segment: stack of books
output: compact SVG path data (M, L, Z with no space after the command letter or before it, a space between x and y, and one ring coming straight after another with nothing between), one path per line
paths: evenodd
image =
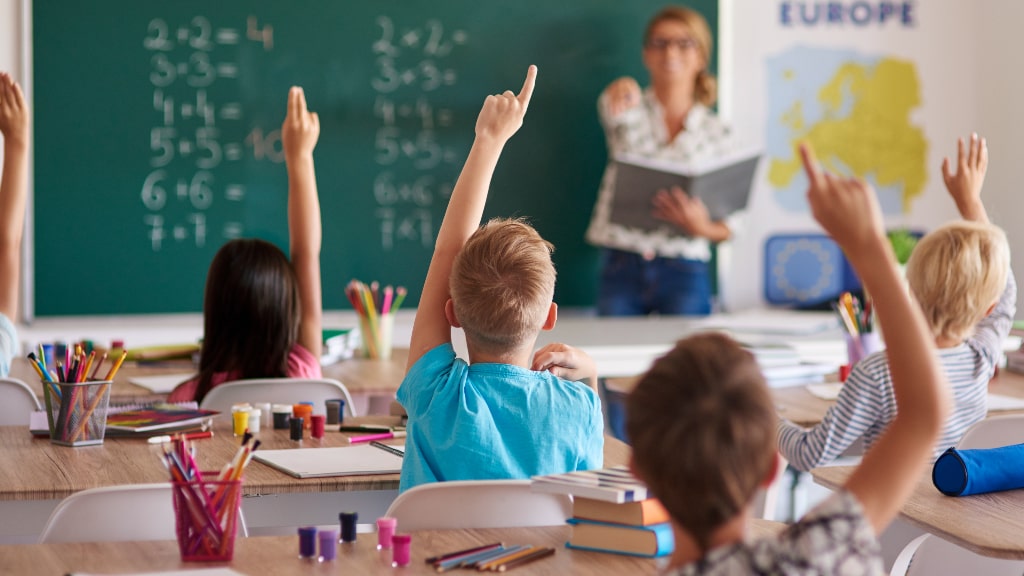
M657 499L650 497L646 487L630 473L625 465L597 470L532 477L531 489L535 491L573 495L573 517L567 521L572 527L571 537L566 545L571 548L649 557L659 557L671 554L674 548L674 538L668 514Z

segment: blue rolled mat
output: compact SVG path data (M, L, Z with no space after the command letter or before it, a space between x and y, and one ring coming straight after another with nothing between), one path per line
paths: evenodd
M1024 443L999 448L960 450L951 447L937 459L933 467L932 478L934 485L939 491L948 496L962 496L1014 489L1024 488Z

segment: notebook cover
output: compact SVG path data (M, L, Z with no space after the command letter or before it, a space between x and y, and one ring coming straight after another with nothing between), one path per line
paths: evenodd
M253 453L254 459L297 478L309 478L356 475L397 474L401 471L403 458L392 453L369 445L343 447L283 449L284 450L259 450Z
M190 426L198 426L220 413L217 411L183 407L170 404L158 404L154 406L107 414L106 430L116 432L142 433L186 428Z

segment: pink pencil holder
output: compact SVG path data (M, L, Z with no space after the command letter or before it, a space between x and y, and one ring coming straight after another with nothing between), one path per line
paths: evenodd
M186 562L195 561L231 561L233 557L233 548L237 530L237 522L242 490L242 480L224 481L193 481L174 481L172 487L176 520L176 533L182 560ZM216 478L218 473L214 471L202 473L211 478Z

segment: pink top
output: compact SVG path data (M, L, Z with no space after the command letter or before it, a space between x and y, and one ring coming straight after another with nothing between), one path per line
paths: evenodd
M322 378L321 366L319 360L309 351L299 344L295 344L288 355L286 377L299 378ZM195 400L198 383L198 377L178 385L169 395L167 402L183 402ZM215 373L212 379L212 388L225 382L239 379L240 375L236 372L221 372Z

